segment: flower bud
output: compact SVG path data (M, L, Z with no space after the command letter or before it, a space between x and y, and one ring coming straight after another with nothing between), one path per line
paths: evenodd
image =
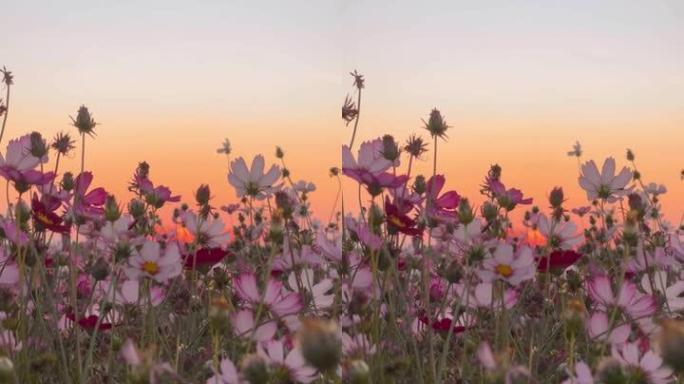
M426 181L424 176L422 175L417 175L415 179L413 186L413 189L416 194L422 195L426 190Z
M458 214L459 222L464 225L467 225L474 221L475 215L472 208L469 203L468 198L462 198L459 203L458 210Z
M626 157L628 161L633 161L635 160L635 156L632 150L631 149L627 149L626 152Z
M94 135L94 129L97 124L92 117L87 107L83 105L79 108L76 119L72 119L73 124L78 130L80 134L85 134Z
M613 358L610 357L602 359L598 365L597 371L597 375L600 383L611 384L624 384L628 383L627 377L623 371L620 362Z
M72 173L70 172L65 172L62 178L61 184L61 188L66 191L70 191L73 190L74 186L74 178Z
M96 281L102 281L106 279L110 272L110 268L107 262L103 258L99 258L91 268L90 271L91 274Z
M560 187L555 187L551 192L549 197L549 201L551 205L553 208L557 208L561 207L564 201L564 193L562 188Z
M357 360L352 360L349 364L348 369L349 383L354 384L369 384L372 382L371 379L370 369L365 361L356 359Z
M284 159L284 153L283 149L279 146L276 146L276 154L275 152L276 158L282 159L283 157Z
M400 151L398 145L394 139L392 135L384 135L382 138L383 149L381 153L384 158L389 161L394 162L399 159Z
M128 207L128 211L130 215L137 219L138 218L142 217L145 213L145 205L141 200L137 199L133 199L129 202Z
M244 378L247 382L254 383L265 383L269 382L269 375L268 368L265 362L262 358L255 354L247 355L242 361L241 366L241 372Z
M108 221L113 222L117 220L121 217L121 210L117 202L115 197L112 195L108 195L105 202L104 211L105 219Z
M208 204L211 197L210 195L211 195L210 187L206 184L202 184L197 190L195 196L198 205L203 206Z
M338 327L334 321L329 321L318 319L305 319L299 332L298 338L303 356L310 365L323 372L330 371L336 369L342 357L342 344Z
M0 359L0 383L15 383L15 377L14 366L12 360L6 356L2 356Z
M31 145L30 150L31 155L40 159L44 157L48 152L48 148L46 142L42 136L39 132L32 132L30 135L30 141Z
M446 123L438 109L435 108L431 111L428 122L425 124L425 128L429 131L433 138L435 137L446 138L446 132L449 127Z
M492 221L495 220L498 214L498 210L495 205L494 205L490 202L485 202L482 207L481 209L481 213L484 218L488 221Z
M662 322L662 330L660 336L660 344L661 354L665 363L678 373L684 373L684 321L668 319Z

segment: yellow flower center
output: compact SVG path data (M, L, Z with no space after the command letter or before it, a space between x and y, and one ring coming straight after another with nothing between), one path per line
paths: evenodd
M149 261L145 261L142 265L142 270L147 273L151 275L156 275L159 271L159 267L157 263Z
M39 212L38 214L37 212L37 217L40 222L47 225L51 225L54 224L49 218L47 215L41 212Z
M390 217L389 215L389 222L395 226L395 227L402 228L404 227L404 223L396 216L391 215Z
M498 274L506 278L510 277L513 273L513 270L511 266L506 264L498 264L495 269Z

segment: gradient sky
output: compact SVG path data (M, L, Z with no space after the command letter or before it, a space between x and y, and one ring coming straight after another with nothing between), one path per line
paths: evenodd
M328 217L337 186L328 176L329 166L339 165L341 145L349 141L350 133L338 116L345 95L352 91L349 70L357 69L367 77L359 139L367 140L388 132L403 140L420 127L432 107L439 107L452 127L448 142L440 147L439 166L448 179L448 186L473 198L491 162L504 166L504 183L519 187L546 207L545 197L552 186L564 186L572 206L584 203L577 182L577 163L565 155L576 139L581 141L588 157L600 160L612 154L623 164L625 148L633 148L646 181L665 183L670 190L663 200L669 218L677 221L684 210L684 186L678 175L684 164L684 3L677 1L504 1L499 2L297 1L157 1L128 1L12 2L3 6L0 21L5 36L0 41L0 61L16 74L7 134L10 138L36 129L50 136L61 130L74 131L69 119L81 104L87 104L98 122L97 137L86 144L87 168L95 171L96 181L127 201L125 185L139 160L150 162L154 182L169 185L188 200L199 183L210 183L218 206L236 198L226 181L227 160L214 152L226 136L234 145L234 157L264 153L271 162L276 144L283 147L295 179L305 178L319 185L312 201L320 216ZM67 161L67 167L77 169L77 157ZM427 161L418 170L428 172Z

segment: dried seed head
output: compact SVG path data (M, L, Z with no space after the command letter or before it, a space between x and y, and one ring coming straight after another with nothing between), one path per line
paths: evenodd
M68 134L60 132L53 139L51 146L57 152L62 155L67 155L71 150L75 148L74 142Z
M358 116L358 109L354 103L348 95L347 95L345 99L344 103L342 107L342 118L346 123L347 125L352 121Z
M415 158L420 158L421 155L427 151L427 142L426 144L420 136L412 135L407 141L404 147L405 151Z
M353 85L359 90L364 88L365 86L365 81L364 76L360 74L355 70L354 71L349 73L354 77L354 83Z

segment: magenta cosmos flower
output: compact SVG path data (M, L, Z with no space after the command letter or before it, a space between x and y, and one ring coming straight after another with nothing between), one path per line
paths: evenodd
M95 188L89 191L88 191L93 179L93 174L90 172L82 172L75 180L74 200L73 205L74 213L80 216L91 218L97 218L103 215L104 211L103 205L106 203L107 193L102 187Z
M160 208L167 202L176 202L180 201L180 195L172 195L171 191L167 186L161 185L155 187L151 180L145 177L136 176L135 181L139 187L140 191L144 196L146 202L156 208Z
M257 155L252 161L250 168L248 170L245 160L241 157L231 162L228 178L229 183L236 189L238 197L252 197L261 200L265 199L279 188L275 184L281 175L281 171L279 167L274 165L264 174L265 161L263 155Z
M40 158L36 157L31 154L31 135L25 135L17 139L12 140L8 143L6 152L4 157L0 153L0 175L6 179L13 182L18 191L24 192L28 189L30 185L43 185L52 181L54 177L54 172L43 173L35 169L39 164L44 163L48 161L47 155Z
M608 312L613 307L617 307L626 313L634 320L643 318L652 315L656 309L656 303L652 296L644 294L638 291L636 285L628 281L623 282L617 295L615 295L609 277L599 275L590 280L586 287L590 296L600 310Z
M170 279L179 275L182 271L181 256L177 245L173 243L167 244L163 250L157 241L147 240L143 245L140 251L136 252L129 260L129 266L126 270L126 273L129 278L138 280L142 277L149 277L160 283L164 283Z
M430 217L443 220L454 220L457 214L456 210L457 210L461 197L456 191L449 191L439 195L445 184L445 177L442 175L435 175L429 179L426 185L426 190L427 200L426 202L427 212Z
M592 160L581 166L582 173L579 179L579 185L586 191L588 200L594 200L598 199L605 200L611 203L617 201L618 198L627 194L629 190L625 188L632 178L632 173L627 167L623 167L619 174L615 175L616 166L614 158L610 157L604 161L601 172L599 173L596 163Z
M487 186L500 205L508 211L513 210L518 205L528 205L532 203L533 199L531 198L524 198L522 191L515 188L506 189L505 185L500 180L489 177L486 180Z
M518 286L521 282L534 278L536 267L533 250L529 247L525 246L518 247L517 251L514 251L513 246L509 244L500 244L495 250L492 256L483 260L482 269L477 273L483 281L490 282L499 279L507 282L514 286Z
M296 314L302 307L300 298L296 293L288 292L284 292L282 282L269 278L266 284L265 291L261 293L257 285L257 280L254 274L250 273L244 273L239 275L235 282L235 288L240 298L252 305L263 304L267 306L272 312L281 317L288 315Z
M383 188L397 188L404 185L408 179L407 175L397 176L390 173L386 172L390 167L399 165L398 159L394 164L382 156L383 146L381 138L371 141L367 141L361 144L358 153L356 160L347 145L342 147L342 158L343 162L342 169L343 174L366 186L370 194L375 196L381 193Z

